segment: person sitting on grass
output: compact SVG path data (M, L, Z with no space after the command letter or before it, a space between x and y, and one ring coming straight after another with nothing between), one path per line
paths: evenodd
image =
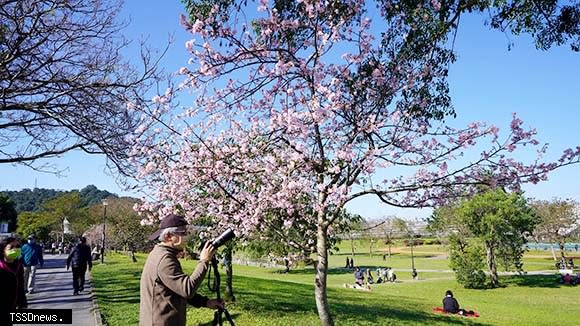
M393 270L391 268L387 267L387 280L390 282L392 282Z
M356 268L355 266L355 271L354 275L355 279L355 284L356 284L362 287L364 284L364 272L357 266Z
M386 280L386 274L385 270L381 268L377 268L376 273L377 271L377 284L384 283Z
M372 284L374 283L374 279L372 275L371 270L370 268L367 268L366 274L367 278L367 282L368 284Z
M562 281L564 285L570 285L571 283L571 277L569 273L566 273L566 274L562 276Z
M452 313L454 314L459 312L460 310L458 301L453 297L453 293L449 290L447 290L443 299L443 309L445 312Z
M463 309L460 309L459 302L455 299L451 290L447 290L443 299L443 311L448 313L464 315L472 315L475 313L472 311L467 311Z
M365 285L364 283L365 277L365 271L361 270L359 266L355 267L355 274L354 272L355 279L355 283L353 284L346 284L348 283L343 284L344 287L349 288L364 290L371 291L372 289L369 284Z

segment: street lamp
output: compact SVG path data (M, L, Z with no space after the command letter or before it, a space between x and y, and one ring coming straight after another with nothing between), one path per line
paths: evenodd
M412 269L415 270L414 259L414 254L413 250L414 244L414 238L412 238L411 241L411 248L412 264Z
M416 279L417 275L417 274L414 263L414 254L413 250L414 244L414 234L412 230L411 231L409 234L410 238L411 251L412 265L412 275L413 279Z
M103 214L103 229L102 238L101 257L101 264L105 263L104 262L104 256L106 240L106 210L108 203L106 199L104 199L103 198L102 203L104 209Z

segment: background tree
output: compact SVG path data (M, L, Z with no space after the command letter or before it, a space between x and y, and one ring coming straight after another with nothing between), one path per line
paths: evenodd
M572 237L574 233L580 226L580 207L576 201L569 199L554 199L552 200L541 200L533 201L531 204L535 212L540 219L540 223L536 227L534 234L536 238L550 243L554 242L559 244L561 257L565 258L565 242Z
M497 258L501 255L504 260L512 262L515 267L521 270L521 260L523 256L526 239L533 231L539 220L527 203L527 201L521 194L515 193L508 194L503 189L496 189L477 195L472 198L461 203L458 210L460 223L466 227L470 235L480 240L486 253L487 266L491 279L491 286L496 288L499 284L497 269Z
M393 228L403 237L403 241L406 245L410 246L411 254L411 266L413 278L417 277L416 276L416 272L414 258L414 247L417 243L416 237L421 235L420 234L416 234L415 229L415 223L410 220L397 217L393 219Z
M360 235L364 238L369 240L369 255L372 259L373 253L373 248L376 248L377 244L383 236L384 232L383 228L388 220L377 219L373 219L365 220L361 218L361 222L358 227ZM354 254L354 248L353 251Z
M151 58L149 49L142 47L141 56L142 67L141 72L122 58L120 53L130 44L121 35L124 24L117 21L116 16L121 8L121 1L79 0L58 0L26 1L0 0L0 7L0 133L0 163L15 163L27 165L36 169L56 171L54 167L41 163L43 159L55 158L68 151L79 150L92 154L106 154L110 165L123 172L129 168L125 161L130 149L130 138L138 123L138 112L146 109L147 103L142 96L157 78L157 61Z
M63 239L65 234L64 222L65 218L70 224L71 229L70 232L74 235L81 235L91 223L87 219L86 211L82 206L82 200L78 191L74 191L62 195L44 202L42 205L42 214L46 214L49 219L53 221L52 226L52 230L57 231L62 235Z
M362 235L363 226L363 222L362 217L360 219L353 221L349 227L347 232L344 232L348 235L348 239L350 243L350 248L351 250L350 255L352 260L356 254L355 239L361 239Z
M569 44L571 49L576 52L580 51L580 3L576 1L538 0L523 0L493 1L480 0L476 1L466 1L462 4L469 10L482 10L491 9L491 27L499 30L517 35L522 34L529 34L534 38L536 47L543 50L549 49L553 45L559 46L565 44ZM460 3L462 1L453 1Z
M78 191L78 190L65 191L59 190L39 188L35 188L33 189L24 189L17 191L7 191L0 193L6 195L15 203L17 212L32 211L40 211L42 208L41 204L46 201L72 191ZM111 197L117 198L118 196L105 190L100 190L93 185L88 185L79 191L82 200L82 206L88 206L96 204L100 205L103 199Z
M447 81L448 66L455 58L447 35L456 29L460 13L477 8L472 1L445 2L445 7L436 1L308 1L279 1L258 3L258 14L246 13L246 3L204 1L207 10L191 11L191 22L182 16L183 25L197 38L185 44L191 55L190 65L179 70L186 78L180 86L185 92L193 89L197 96L194 106L166 116L157 127L137 140L134 153L140 156L140 181L154 191L152 201L140 209L160 212L161 216L182 207L189 219L214 215L223 226L235 226L242 235L256 234L271 209L286 209L286 226L299 227L294 212L312 207L311 223L317 227L312 240L316 247L314 290L317 308L322 324L333 325L326 293L329 245L328 238L346 204L363 196L375 196L385 204L401 207L438 206L458 197L472 195L482 183L516 190L522 182L540 182L552 169L577 162L580 150L567 150L558 163L520 163L512 157L515 148L538 146L534 130L523 129L523 121L514 116L507 133L500 135L499 128L481 123L473 123L461 129L450 128L443 119L453 114ZM171 110L173 92L156 98L160 114ZM490 145L481 153L467 153L485 139ZM373 21L367 15L367 7L381 17ZM378 169L393 173L378 180ZM469 162L457 162L459 157L473 157ZM156 121L154 117L143 124L148 127Z
M18 219L18 224L16 232L22 237L27 237L32 234L34 234L39 242L43 241L47 241L51 240L51 233L55 228L56 221L53 216L44 212L24 212L19 214ZM52 239L53 241L58 239Z
M9 197L5 195L0 193L0 222L4 222L8 223L8 228L7 232L11 232L15 231L17 218L18 215L13 201L11 201Z
M15 204L16 212L26 212L39 211L41 208L41 203L49 199L56 197L66 192L57 190L40 188L28 189L25 188L19 191L7 191L1 192L10 198Z
M143 251L151 247L151 245L148 240L149 235L156 229L152 226L141 224L142 217L137 214L133 208L137 200L126 198L108 198L106 223L107 241L107 245L111 248L120 249L129 253L133 262L136 262L135 252L139 251ZM100 212L102 217L103 210L102 205L94 205L95 212Z
M383 217L377 225L378 229L382 234L384 242L387 246L387 254L388 258L391 258L392 252L392 246L394 243L394 238L396 230L395 229L394 222L395 216L390 216L388 217Z
M88 185L80 190L79 193L81 197L83 206L102 205L103 200L110 198L118 198L117 195L105 190L99 190L96 186L92 185Z

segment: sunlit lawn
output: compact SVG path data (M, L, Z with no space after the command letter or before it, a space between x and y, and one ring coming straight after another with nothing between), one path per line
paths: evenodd
M459 324L504 325L575 325L580 319L580 287L564 287L557 283L554 276L525 276L501 277L505 287L491 290L467 290L456 284L453 273L441 273L429 272L421 273L419 281L410 280L409 272L398 271L400 283L375 285L372 292L342 288L343 283L353 282L352 272L343 268L346 252L350 252L350 244L347 249L330 257L329 284L329 302L337 325L442 325ZM227 306L238 325L319 325L313 293L313 270L309 268L294 269L288 274L281 273L279 269L234 265L234 286L237 302ZM128 257L117 255L110 255L105 265L96 265L92 272L99 305L106 323L110 325L134 325L138 324L139 302L139 277L146 255L138 255L139 263L132 263ZM407 254L407 248L400 249L384 263L381 254L370 256L361 243L357 248L358 254L355 258L355 264L367 267L388 266L403 269L410 269L410 258ZM482 313L480 318L468 318L433 314L431 309L439 304L446 289L453 289L461 305ZM417 250L416 267L420 269L439 270L449 270L447 260L440 256L446 253L442 246L425 246ZM190 308L188 312L188 325L211 325L214 313L206 309ZM553 262L547 253L543 252L547 258L526 258L528 270L544 270L553 269ZM196 261L182 261L185 271L189 273L195 268ZM214 297L207 290L205 281L200 293Z

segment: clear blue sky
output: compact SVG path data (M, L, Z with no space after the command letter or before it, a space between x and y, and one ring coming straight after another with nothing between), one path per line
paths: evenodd
M531 37L525 36L517 37L490 30L483 25L483 17L472 17L462 20L462 27L455 44L459 59L451 68L450 80L454 103L458 117L452 124L460 127L471 121L488 121L504 129L508 127L512 112L517 112L527 125L538 128L539 140L550 144L549 157L555 158L566 148L580 145L580 54L571 52L568 47L554 48L546 52L535 50ZM104 158L77 152L67 154L53 162L68 170L65 177L58 177L48 174L37 173L25 167L0 165L0 190L16 190L35 187L67 190L81 188L90 184L122 195L135 195L121 190L112 177L104 173ZM188 57L183 44L190 38L178 25L178 15L184 10L179 0L150 1L127 1L121 16L131 20L125 35L136 44L141 37L149 37L149 41L154 47L163 48L172 33L174 41L163 65L167 71L175 71L187 62ZM580 165L565 168L553 173L548 181L537 185L528 185L524 187L528 196L545 199L554 197L573 198L580 201ZM386 206L368 197L348 205L350 210L368 218L394 214L423 217L428 216L428 211L401 211ZM511 41L515 43L510 52L507 45Z

